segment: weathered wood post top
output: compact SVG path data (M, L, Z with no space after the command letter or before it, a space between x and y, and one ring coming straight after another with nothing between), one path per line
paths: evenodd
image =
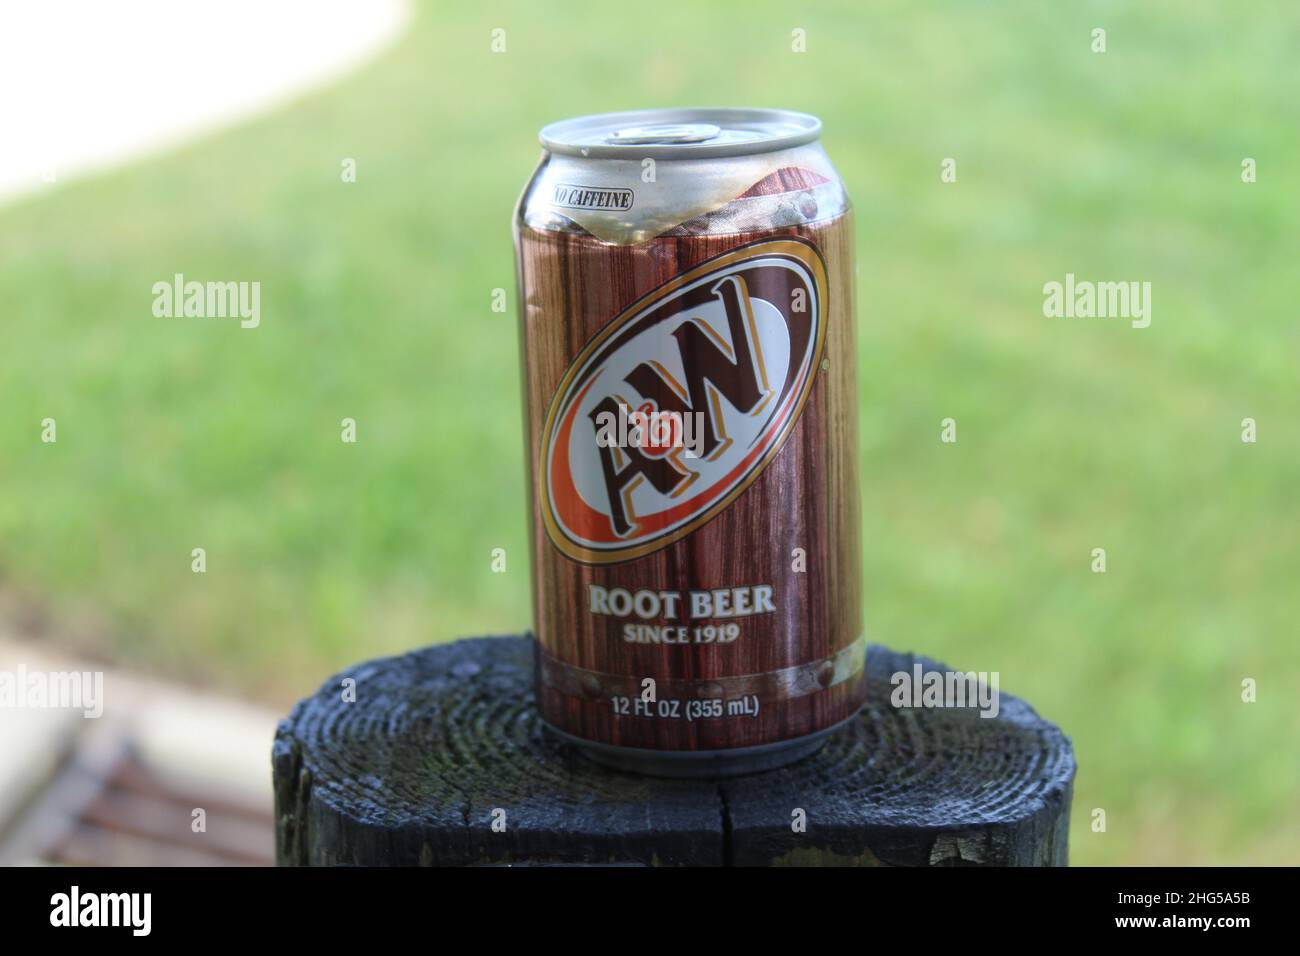
M471 639L359 664L327 681L316 694L299 702L278 729L273 751L278 860L281 865L451 865L507 863L694 865L1065 865L1075 763L1069 738L1020 700L1002 693L997 716L988 719L972 708L896 708L890 704L891 674L947 670L933 661L872 646L868 656L869 704L854 723L833 735L819 753L783 769L715 781L673 780L633 776L596 765L544 730L537 717L532 692L532 646L524 636ZM355 701L344 701L344 679L355 680Z

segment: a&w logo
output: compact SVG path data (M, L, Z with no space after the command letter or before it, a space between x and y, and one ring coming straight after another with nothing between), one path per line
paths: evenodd
M588 563L613 563L649 554L691 533L733 502L777 455L802 410L821 360L825 337L826 269L817 249L800 238L758 241L721 255L671 280L618 315L579 354L562 379L547 415L540 454L542 511L551 541L568 557ZM601 439L603 427L626 408L701 424L688 448L682 442L620 444Z

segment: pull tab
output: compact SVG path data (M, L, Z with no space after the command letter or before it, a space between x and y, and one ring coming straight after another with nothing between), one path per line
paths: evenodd
M714 124L669 124L634 127L619 130L607 136L606 141L612 144L635 145L667 145L700 143L719 137L722 129Z

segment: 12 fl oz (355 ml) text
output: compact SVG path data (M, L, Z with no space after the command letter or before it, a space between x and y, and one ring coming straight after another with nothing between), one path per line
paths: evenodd
M685 701L665 698L655 700L617 695L610 699L616 715L662 719L683 719L689 722L712 719L754 717L759 713L759 701L757 695L748 695L731 699L715 698L689 700Z

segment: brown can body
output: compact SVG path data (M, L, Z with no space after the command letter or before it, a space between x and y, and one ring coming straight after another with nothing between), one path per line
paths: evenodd
M564 164L548 151L525 192L516 219L539 707L543 721L605 763L650 773L691 776L744 772L779 765L811 751L863 704L865 643L862 625L854 265L851 213L837 178L815 143L762 154L692 160L689 148L659 161L679 182L701 183L692 162L723 171L704 187L665 195L625 172L645 169L644 161L595 158ZM673 201L690 217L671 225ZM637 200L652 209L638 219Z

